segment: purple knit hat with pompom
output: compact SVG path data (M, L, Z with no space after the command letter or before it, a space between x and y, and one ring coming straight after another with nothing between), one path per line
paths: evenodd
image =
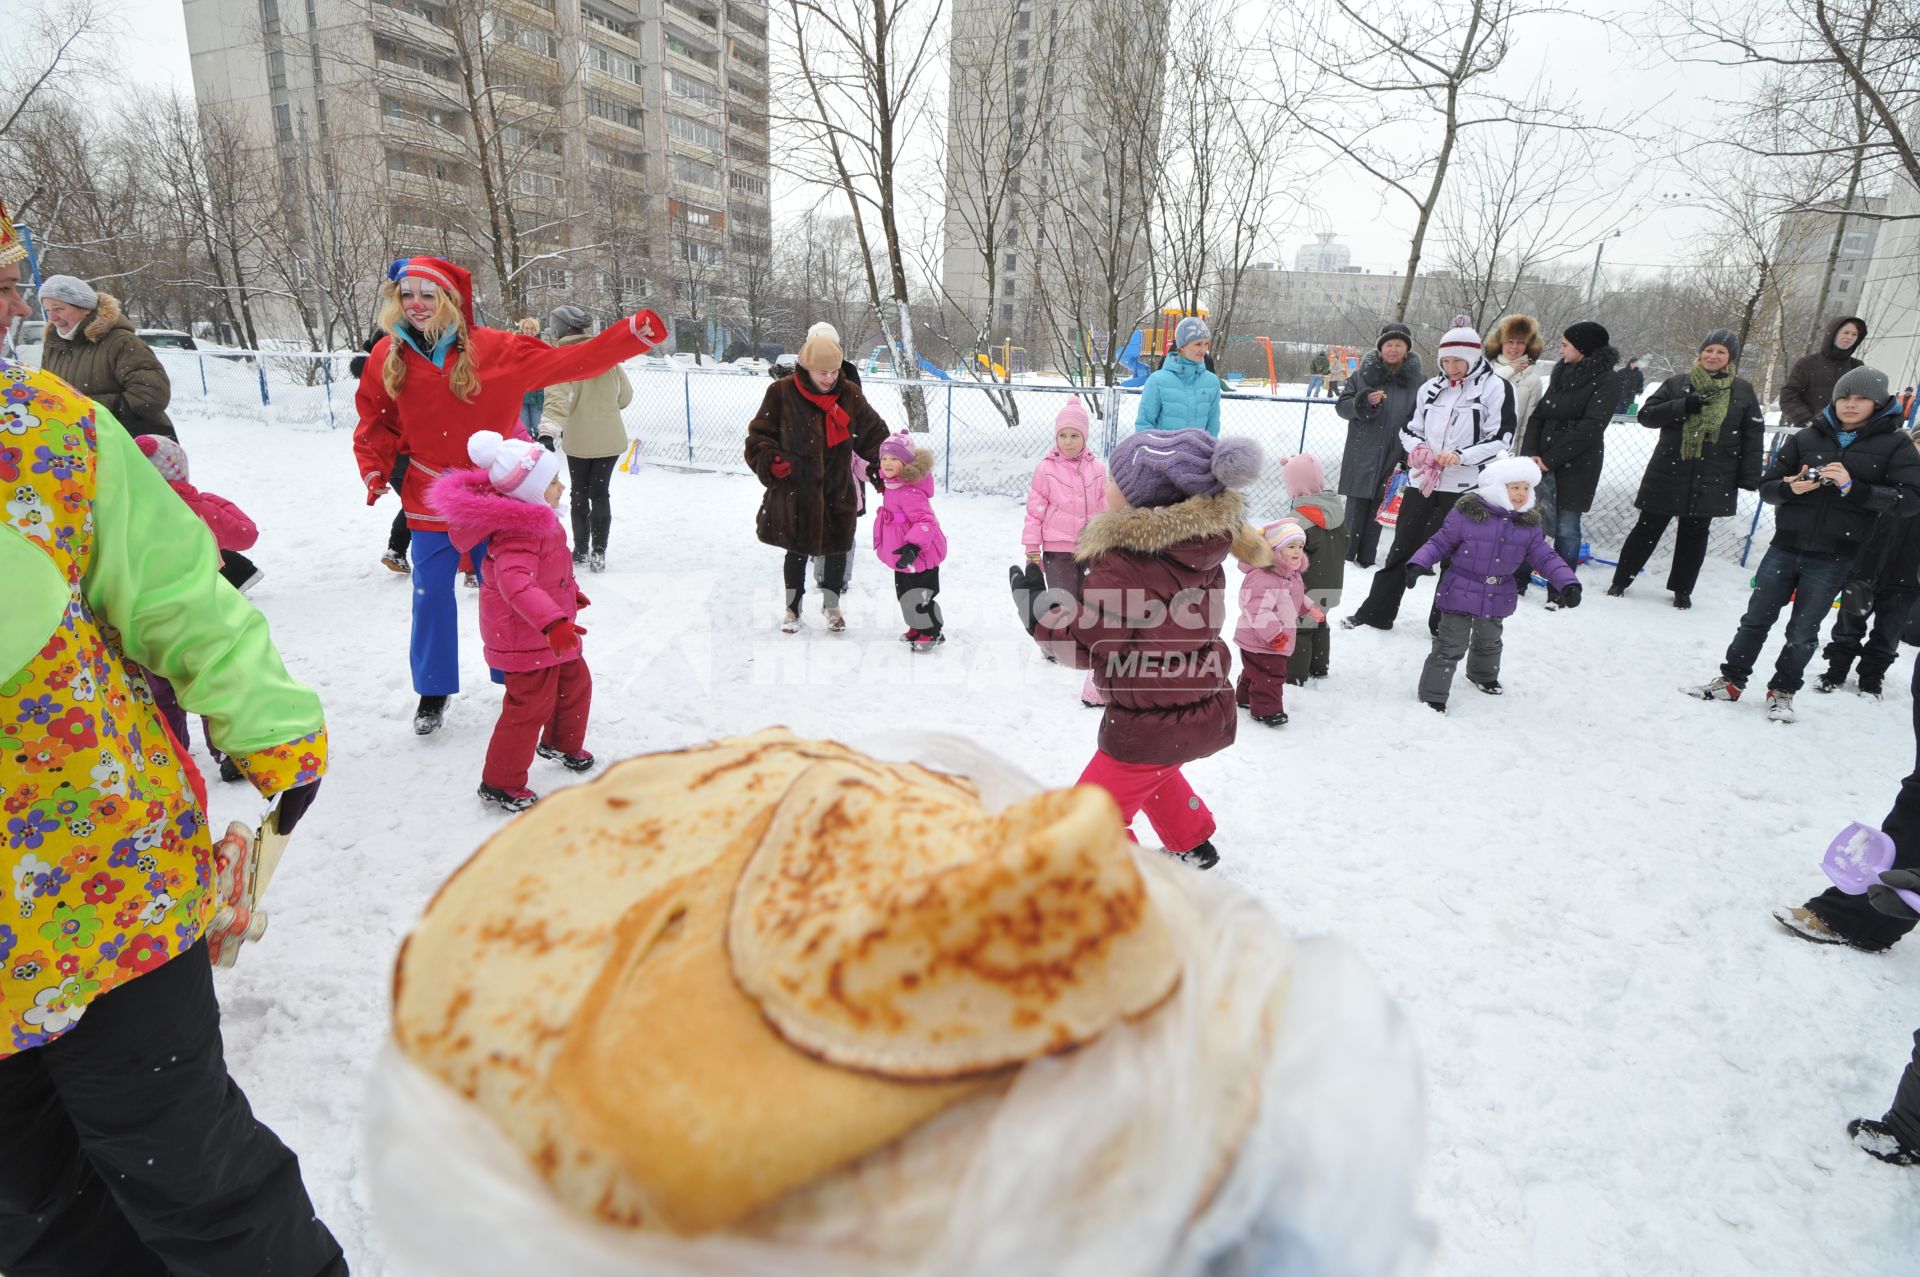
M912 464L916 456L916 444L909 433L901 431L890 435L879 447L878 456L883 459L891 457L906 465Z
M1137 431L1120 442L1109 459L1109 474L1131 507L1154 507L1174 504L1193 496L1212 495L1246 486L1259 475L1263 459L1259 445L1250 439L1231 437L1218 439L1199 429Z

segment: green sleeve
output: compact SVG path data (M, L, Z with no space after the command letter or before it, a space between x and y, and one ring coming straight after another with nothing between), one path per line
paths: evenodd
M324 719L318 696L288 674L270 636L266 619L219 575L219 555L211 534L140 452L129 434L107 411L97 409L98 439L93 513L95 546L81 588L98 621L118 632L125 655L170 681L183 709L209 717L214 745L230 754L250 754L321 731Z

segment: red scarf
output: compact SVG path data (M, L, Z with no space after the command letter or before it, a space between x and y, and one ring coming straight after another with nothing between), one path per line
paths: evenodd
M822 411L826 418L826 446L831 447L847 441L850 437L850 416L839 402L837 391L827 394L816 393L804 384L806 369L797 369L793 376L793 383L796 389L804 398Z

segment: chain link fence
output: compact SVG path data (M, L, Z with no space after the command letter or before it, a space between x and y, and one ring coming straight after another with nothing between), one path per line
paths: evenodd
M941 490L1024 499L1033 469L1052 445L1055 417L1069 396L1079 395L1090 417L1090 444L1103 458L1133 426L1140 398L1137 390L1022 384L1010 387L960 380L907 381L871 376L862 381L870 402L889 424L900 429L910 422L909 396L919 395ZM356 422L348 353L159 351L174 381L174 404L285 428L350 430ZM719 368L688 368L646 358L626 365L636 393L622 417L646 462L702 470L747 473L742 454L745 429L771 383L766 374ZM1266 472L1247 493L1251 515L1259 521L1279 516L1290 506L1277 461L1303 451L1319 457L1336 489L1347 423L1337 416L1333 399L1289 393L1275 395L1227 393L1222 404L1222 432L1254 438L1270 458ZM1583 518L1583 537L1598 560L1611 561L1639 514L1632 502L1659 435L1630 418L1619 418L1607 430L1605 464L1594 508ZM1744 565L1771 537L1772 513L1753 493L1741 492L1737 514L1713 522L1709 553ZM1769 454L1785 435L1769 429Z

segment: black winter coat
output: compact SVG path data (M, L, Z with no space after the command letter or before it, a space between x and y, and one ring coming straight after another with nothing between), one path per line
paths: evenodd
M1644 371L1637 367L1632 367L1621 370L1617 375L1617 399L1615 410L1617 415L1626 415L1646 385Z
M1832 408L1823 411L1816 421L1792 435L1767 469L1759 490L1762 499L1776 507L1774 544L1802 553L1835 557L1855 555L1868 538L1877 518L1910 519L1920 512L1920 455L1911 436L1901 429L1897 400L1862 425L1852 445L1841 449ZM1854 482L1844 496L1837 487L1824 484L1805 494L1794 493L1785 480L1810 467L1816 470L1836 460L1844 464Z
M862 499L851 470L854 452L877 468L879 447L890 431L857 387L841 378L833 392L850 419L848 438L828 445L826 414L803 396L790 376L769 385L760 408L748 427L744 458L766 489L757 519L757 535L763 543L811 556L850 552ZM772 471L777 459L788 461L791 471L784 479Z
M1867 327L1864 320L1856 316L1842 316L1831 320L1821 350L1804 356L1794 362L1779 395L1782 422L1786 424L1802 426L1810 424L1831 403L1834 386L1841 375L1864 363L1859 357L1867 337ZM1839 328L1848 323L1857 324L1862 335L1849 352L1840 352L1833 342Z
M1920 590L1920 517L1900 518L1889 515L1878 518L1856 557L1848 575L1871 582L1876 591L1893 589Z
M1686 396L1690 393L1690 373L1679 373L1663 382L1642 405L1638 418L1640 425L1661 430L1635 499L1635 506L1649 514L1679 517L1727 517L1737 512L1737 490L1757 490L1765 461L1765 423L1755 390L1745 378L1733 377L1728 388L1729 404L1717 440L1703 443L1701 458L1682 460Z
M1584 513L1593 507L1604 460L1604 435L1618 398L1615 369L1619 361L1619 352L1608 344L1576 363L1559 362L1554 365L1545 391L1528 421L1522 454L1540 457L1555 480L1554 503L1559 510Z
M1418 390L1426 379L1418 352L1410 351L1398 367L1388 366L1377 352L1368 352L1344 387L1336 404L1336 414L1350 422L1340 466L1337 491L1341 495L1378 502L1387 478L1403 458L1399 436L1415 411ZM1366 401L1374 390L1386 390L1386 397L1376 406Z

